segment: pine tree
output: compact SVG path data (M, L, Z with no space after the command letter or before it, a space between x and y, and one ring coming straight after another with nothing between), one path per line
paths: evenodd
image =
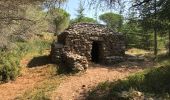
M77 19L79 23L82 19L83 19L85 15L84 14L85 9L81 0L80 0L78 9L76 10L77 12Z

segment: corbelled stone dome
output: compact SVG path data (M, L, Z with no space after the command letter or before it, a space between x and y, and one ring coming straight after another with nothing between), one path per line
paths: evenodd
M78 69L78 66L76 65L82 66L79 69L87 68L88 62L91 61L95 62L96 63L109 64L113 64L115 63L123 60L123 56L125 55L125 48L124 37L121 33L117 33L112 30L108 28L104 25L100 24L86 23L80 23L76 24L73 24L62 33L58 35L58 41L54 42L52 45L51 53L52 61L56 63L63 63L67 66L73 69ZM75 58L78 57L73 55L79 55L79 57L80 58ZM72 56L69 55L72 54Z

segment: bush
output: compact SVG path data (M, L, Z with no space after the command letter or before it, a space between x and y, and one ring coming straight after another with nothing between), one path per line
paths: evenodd
M49 41L43 40L39 40L38 38L38 40L27 42L20 42L16 43L17 47L10 51L0 51L0 56L1 54L0 59L0 81L6 82L10 80L14 80L20 73L20 69L21 69L20 65L20 61L22 58L22 57L31 52L37 52L38 54L42 54L42 52L45 48L46 49L50 48L50 43L52 43L48 40Z
M170 66L163 66L165 67L161 67L154 69L150 70L146 72L139 73L135 75L128 77L127 80L122 80L115 83L112 83L111 89L109 97L114 97L112 96L119 97L119 94L123 92L124 91L130 91L131 89L135 89L134 90L142 92L146 94L154 94L158 95L168 93L170 93L170 84L169 86L170 79L170 75L169 70L170 72Z

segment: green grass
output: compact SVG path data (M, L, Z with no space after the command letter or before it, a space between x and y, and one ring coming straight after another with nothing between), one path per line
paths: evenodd
M158 64L155 68L149 69L147 69L142 72L137 73L134 75L129 76L128 78L123 80L119 80L115 82L107 82L101 83L89 93L89 95L88 99L93 100L98 100L96 99L103 100L130 100L137 97L134 94L134 92L137 91L136 93L140 92L146 98L156 98L156 99L160 98L160 100L164 99L167 100L167 99L169 100L170 98L169 93L170 95L170 84L169 86L170 80L170 58L168 57L164 57L164 59L159 57L158 60Z
M51 41L43 40L39 39L37 40L26 42L17 42L16 45L17 45L13 50L9 51L0 51L0 56L1 54L0 59L0 82L6 82L10 80L14 80L20 73L21 68L20 63L20 59L21 61L22 57L29 53L37 52L38 54L42 54L44 50L49 49L50 47Z

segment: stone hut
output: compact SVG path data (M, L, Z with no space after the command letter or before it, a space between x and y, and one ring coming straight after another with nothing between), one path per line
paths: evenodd
M88 62L90 61L95 63L104 64L114 64L123 60L124 58L125 52L125 48L124 37L121 33L117 33L106 27L105 25L88 23L79 23L71 26L58 36L58 40L54 41L51 47L51 57L53 62L55 63L59 63L68 67L74 70L80 71L86 69L88 66Z

